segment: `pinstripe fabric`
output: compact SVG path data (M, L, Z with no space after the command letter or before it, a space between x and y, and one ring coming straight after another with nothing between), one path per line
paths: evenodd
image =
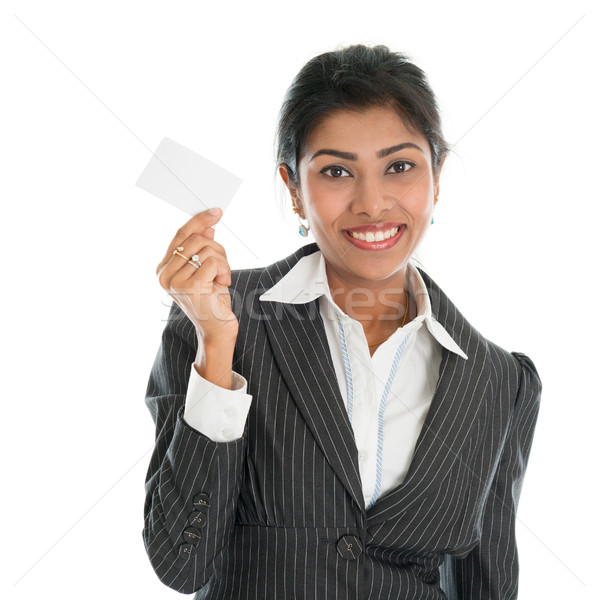
M147 474L144 538L148 556L162 582L183 593L197 592L196 599L285 599L504 600L517 598L518 563L514 534L516 508L536 420L541 386L534 365L526 355L507 352L485 339L468 323L433 281L423 272L435 316L470 357L467 361L444 348L437 387L404 482L365 510L352 431L337 383L317 302L303 304L261 303L257 300L303 256L317 249L312 244L268 268L233 272L231 294L240 325L233 368L245 377L253 400L243 438L229 443L214 443L184 423L182 413L190 367L196 353L194 328L174 303L148 383L146 401L156 424L156 445ZM191 556L179 554L196 493L211 495L202 537ZM352 539L352 552L343 551Z

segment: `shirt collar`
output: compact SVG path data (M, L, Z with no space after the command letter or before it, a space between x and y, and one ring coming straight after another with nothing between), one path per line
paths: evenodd
M326 266L322 252L318 251L301 258L287 274L259 297L259 301L271 301L292 304L306 304L324 295L328 304L333 307L338 313L343 314L341 310L333 301L326 274ZM430 299L425 283L420 273L412 264L408 263L406 275L406 287L416 301L417 307L417 315L406 327L413 325L418 328L421 323L425 323L430 333L442 346L464 358L468 358L448 332L432 315Z

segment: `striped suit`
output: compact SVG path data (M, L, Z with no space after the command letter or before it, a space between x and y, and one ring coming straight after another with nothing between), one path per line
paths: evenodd
M197 592L197 599L316 599L487 600L517 598L518 564L514 533L515 512L537 417L541 385L533 363L523 354L507 352L482 337L424 272L434 314L469 357L467 361L443 348L438 384L405 480L366 512L359 474L357 448L336 379L317 301L293 305L257 301L260 295L275 284L302 256L318 250L313 243L270 267L232 272L231 300L240 324L233 369L245 377L253 400L243 438L232 442L216 444L190 427L182 419L189 372L197 351L194 327L175 303L149 380L146 401L156 424L156 445L147 474L144 536L148 557L163 583L183 593Z

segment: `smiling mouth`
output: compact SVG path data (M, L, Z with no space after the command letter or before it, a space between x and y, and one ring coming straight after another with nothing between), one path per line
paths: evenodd
M398 244L406 228L406 224L388 222L367 226L360 226L343 230L343 234L348 241L353 244L356 248L367 251L384 251L389 249Z
M354 239L372 243L373 242L379 242L396 236L400 228L401 227L393 227L385 230L381 230L374 232L372 231L368 231L364 233L347 230L347 233Z

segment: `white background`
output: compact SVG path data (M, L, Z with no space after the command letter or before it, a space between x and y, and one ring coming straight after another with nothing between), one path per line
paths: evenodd
M544 381L543 403L519 512L522 599L597 598L597 393L596 245L597 209L597 17L589 3L509 0L488 5L482 2L306 1L287 3L111 2L4 2L0 32L1 121L2 365L2 592L2 598L177 598L153 574L142 544L143 481L153 442L153 424L144 404L145 387L169 307L153 273L172 236L188 216L133 186L158 142L167 135L237 174L244 181L224 218L216 239L226 246L233 268L267 264L292 252L301 242L287 199L276 193L272 144L278 107L293 76L310 57L348 43L383 43L409 54L428 74L443 111L446 136L456 147L445 165L435 223L419 253L426 269L482 334L508 349L531 355Z

